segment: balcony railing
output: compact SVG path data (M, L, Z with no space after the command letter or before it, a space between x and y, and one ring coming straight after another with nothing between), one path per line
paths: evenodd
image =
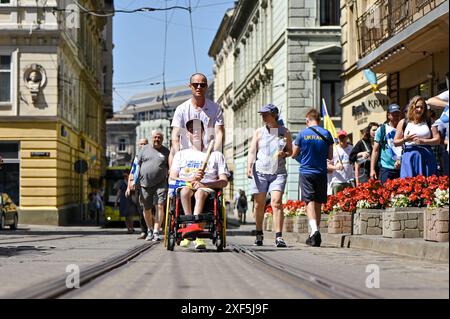
M365 56L381 44L389 39L446 1L447 0L378 0L361 16L357 20L357 25L359 33L360 58Z

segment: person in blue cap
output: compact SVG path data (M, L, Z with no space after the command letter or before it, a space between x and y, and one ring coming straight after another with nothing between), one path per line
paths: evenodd
M263 232L262 227L264 215L266 196L269 192L271 196L271 206L273 211L274 225L276 233L275 243L277 247L287 247L282 237L282 230L284 217L282 206L282 197L284 193L287 179L286 161L286 157L290 157L292 153L292 139L290 131L283 125L279 123L280 118L278 109L274 104L269 104L262 107L259 112L265 125L257 130L252 140L248 156L247 169L247 174L251 181L251 192L254 196L256 224L256 238L255 245L259 246L263 246Z
M379 179L381 183L385 183L388 179L392 180L400 177L400 169L402 148L394 145L394 139L397 126L402 117L402 113L399 105L395 104L391 104L388 106L387 117L387 121L378 128L375 134L374 143L371 159L370 177L373 179ZM376 164L379 166L379 175L377 176Z

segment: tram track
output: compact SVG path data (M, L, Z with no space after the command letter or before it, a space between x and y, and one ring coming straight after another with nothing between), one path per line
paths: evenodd
M283 282L303 291L312 298L317 299L374 299L379 297L361 290L331 280L322 276L306 271L294 266L283 263L276 259L264 256L256 251L241 245L229 242L228 245L231 251L244 258L250 263L266 273L269 273Z
M78 291L82 290L87 284L108 273L125 265L129 262L156 246L159 242L147 242L141 245L133 247L124 253L110 258L105 261L92 265L80 270L79 284L80 288L76 289ZM54 279L50 279L19 291L5 297L7 299L52 299L59 298L74 291L74 289L66 286L67 273Z
M18 244L34 242L41 242L58 240L71 239L76 238L85 237L85 235L69 235L67 236L61 236L57 237L53 236L49 236L48 238L42 238L42 236L36 236L36 240L33 236L32 238L28 237L21 237L25 239L24 240L14 239L12 241L7 239L1 240L0 241L0 245Z

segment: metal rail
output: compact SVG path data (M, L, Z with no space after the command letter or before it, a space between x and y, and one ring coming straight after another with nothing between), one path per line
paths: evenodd
M101 263L95 264L80 272L80 288L76 290L82 289L82 286L109 272L126 264L130 261L158 244L158 242L148 242L133 248L125 253L111 258ZM66 294L73 292L74 288L68 288L66 284L66 275L54 279L46 281L28 288L16 292L9 296L3 297L9 299L49 299L58 298Z
M300 289L312 298L327 299L374 299L379 297L357 289L352 287L347 286L341 283L334 282L327 278L314 274L291 265L284 264L277 260L263 256L255 251L241 245L228 243L232 251L247 259L255 265L260 267L264 272L270 272L276 277L290 285Z

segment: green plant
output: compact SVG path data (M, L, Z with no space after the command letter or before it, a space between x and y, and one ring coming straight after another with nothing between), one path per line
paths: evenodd
M392 197L391 196L390 207L398 208L409 207L410 207L410 202L408 196L401 194L400 194Z
M432 207L441 207L448 206L449 204L449 189L443 190L437 188L434 194L436 196L435 197L431 206Z

